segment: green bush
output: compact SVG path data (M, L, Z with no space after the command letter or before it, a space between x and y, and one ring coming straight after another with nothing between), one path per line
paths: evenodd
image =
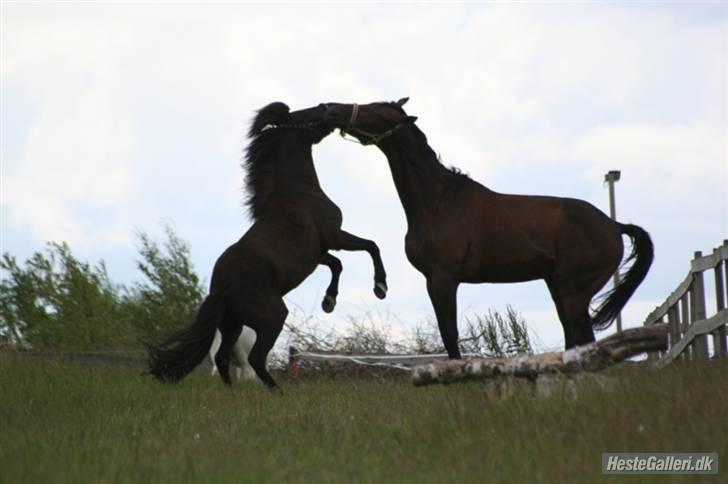
M93 267L76 259L66 243L50 243L44 252L37 252L21 267L13 256L4 253L0 266L9 275L0 282L0 330L7 335L11 343L17 345L28 345L40 349L84 350L102 346L128 347L133 340L133 335L128 334L119 297L119 288L111 283L103 261Z
M49 243L45 251L36 253L21 265L10 253L3 254L0 267L5 274L0 282L0 334L6 338L11 346L61 350L112 350L141 349L140 341L157 338L188 324L203 296L203 289L190 261L189 246L177 236L171 228L165 227L167 241L162 248L146 234L139 233L140 245L138 267L146 279L129 287L112 284L103 261L93 266L78 260L66 243Z
M506 357L533 353L533 349L530 339L526 322L520 314L508 304L504 315L495 310L489 310L487 314L466 317L459 325L460 335L459 340L460 348L463 353L471 353L489 357ZM441 339L437 324L434 320L430 320L424 325L418 325L414 330L410 339L409 345L414 353L444 353L445 349Z
M191 264L189 245L175 234L170 226L164 228L167 239L163 249L147 235L143 233L139 234L140 245L138 251L142 258L136 265L145 277L145 281L133 284L127 291L124 299L126 310L132 324L145 341L158 340L189 324L204 296L204 289Z
M486 316L477 315L471 318L466 318L464 329L461 334L460 343L462 350L467 353L476 353L492 357L507 357L522 354L531 354L533 351L527 328L526 322L520 314L508 304L505 315L493 310L489 310Z

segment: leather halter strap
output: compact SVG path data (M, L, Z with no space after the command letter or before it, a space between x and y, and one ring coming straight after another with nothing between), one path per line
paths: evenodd
M340 130L342 137L347 133L352 134L355 132L365 137L366 141L359 141L363 145L377 144L382 140L392 135L398 129L407 123L399 123L389 130L379 134L369 132L355 126L359 111L359 105L355 103L352 106L352 113L346 128Z

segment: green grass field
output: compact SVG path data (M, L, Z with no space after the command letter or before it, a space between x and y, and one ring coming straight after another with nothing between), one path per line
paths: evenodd
M53 482L308 482L410 482L414 483L477 482L695 482L698 477L601 476L601 453L607 451L716 451L725 462L728 440L728 361L676 366L658 372L632 366L612 371L618 384L610 390L584 389L577 400L563 398L539 399L526 394L488 401L480 383L416 388L404 382L350 381L283 382L284 396L275 395L254 384L240 384L229 390L219 380L195 373L176 386L160 384L134 370L84 367L69 363L34 360L0 352L0 481L4 483Z

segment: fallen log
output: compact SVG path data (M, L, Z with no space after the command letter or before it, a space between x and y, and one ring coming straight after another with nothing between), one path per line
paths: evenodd
M610 391L616 388L617 376L595 372L580 372L578 373L543 374L534 379L520 378L504 376L484 381L485 396L490 400L506 399L519 396L529 396L548 399L564 399L577 400L584 389L598 389L603 392Z
M445 384L464 381L485 380L507 376L534 379L540 375L598 371L645 352L667 350L668 324L664 323L646 327L631 328L593 343L561 352L552 352L534 355L525 355L508 358L469 358L461 360L437 361L413 367L413 383L418 386L438 383Z

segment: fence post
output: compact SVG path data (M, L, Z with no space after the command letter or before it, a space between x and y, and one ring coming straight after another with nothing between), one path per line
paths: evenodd
M720 311L726 307L726 303L724 269L725 267L725 273L728 274L728 262L724 261L720 261L714 269L716 298L716 305L717 311ZM728 354L728 350L726 338L726 328L724 324L716 331L713 334L714 353L716 357L723 357ZM724 241L724 244L728 244L728 241ZM721 249L716 249L717 251Z
M704 282L703 272L698 271L693 274L693 289L691 292L693 305L691 304L692 313L691 324L706 319L706 308ZM700 335L695 338L696 359L706 360L709 356L707 335ZM697 250L694 254L694 259L702 258L702 252Z
M682 332L684 335L688 331L690 324L690 316L691 314L689 302L690 298L689 296L692 289L692 282L689 288L680 299L681 311L681 320ZM690 360L694 358L693 344L691 343L683 349L684 360Z
M646 357L647 355L647 361L653 364L659 360L662 356L661 352L658 350L659 351L651 352L647 352ZM667 348L669 349L669 340ZM658 324L655 322L653 322L653 324Z
M669 350L671 350L680 340L682 336L680 321L678 312L677 303L676 305L669 307L667 314L668 321L670 328L670 333Z
M299 373L300 363L300 358L298 357L299 351L295 347L291 346L289 349L289 359L288 363L287 372L289 378L297 378Z

